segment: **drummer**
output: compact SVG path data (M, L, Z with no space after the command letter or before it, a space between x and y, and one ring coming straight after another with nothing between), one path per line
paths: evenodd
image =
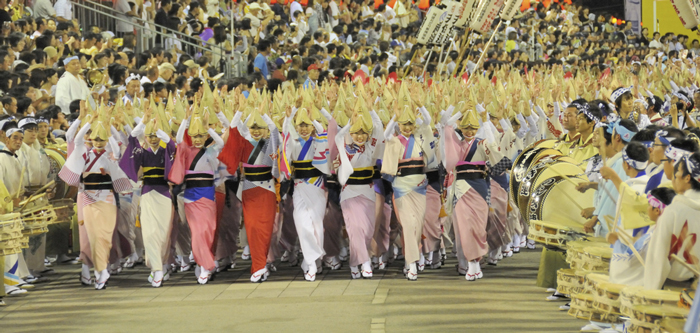
M577 130L577 116L579 112L577 105L586 105L586 100L582 99L578 99L569 104L564 111L561 126L567 131L564 135L559 135L559 141L555 148L561 151L566 155L570 155L571 149L575 148L580 136L579 132ZM555 111L555 116L550 120L558 123L558 119ZM559 109L556 103L555 104L555 109ZM550 128L553 133L556 133L554 129Z
M613 255L611 259L610 268L610 283L623 284L634 286L643 286L644 282L644 265L638 259L629 245L632 245L642 258L646 258L650 238L656 227L656 223L668 205L670 205L676 195L675 190L668 188L658 188L653 190L646 196L647 204L646 216L651 223L649 226L635 230L636 235L633 239L634 243L629 240L624 243L620 241L618 232L612 232L608 234L607 239L614 247Z
M641 228L647 227L653 223L647 214L648 200L644 192L648 178L644 171L648 163L648 151L643 144L633 141L622 151L622 167L629 179L623 182L616 172L611 168L606 166L601 169L601 174L603 178L612 182L620 194L617 200L616 211L620 212L620 221L604 216L605 222L614 223L619 231L608 235L607 240L614 245L614 254L625 255L629 252L637 230L641 232ZM634 274L628 274L628 268L621 262L619 266L611 267L610 274L611 282L625 285L628 278L634 278ZM631 259L625 263L633 265L629 261L635 261L638 267L638 259L626 258Z
M608 159L606 165L609 166L618 174L622 181L628 180L628 176L624 172L622 168L622 152L625 146L629 143L636 132L638 131L636 125L631 120L623 119L608 126L608 133L612 134L612 148L615 155ZM615 204L618 193L614 185L608 182L598 185L599 190L603 185L602 193L598 196L604 200L597 200L592 218L584 225L585 232L591 232L596 225L599 224L595 231L597 235L604 236L608 231L607 224L602 221L604 215L615 216Z
M39 130L39 126L36 118L32 117L27 117L20 119L18 124L24 134L22 146L17 154L20 162L25 171L25 177L28 181L28 185L34 187L40 187L45 185L49 182L50 166L49 159L41 145L37 139ZM46 249L46 233L30 237L29 241L31 245L29 249L25 250L25 257L27 266L31 275L38 278L40 274L49 272L52 269L47 269L44 262Z
M648 254L645 259L644 278L644 289L660 289L664 286L690 287L689 280L693 278L694 274L682 265L670 259L671 254L675 254L691 264L694 265L700 262L700 246L695 241L696 234L700 233L700 224L695 223L700 212L700 152L695 152L691 155L685 155L674 165L673 186L677 194L672 203L666 207L664 213L658 221L656 230L651 234Z
M593 132L595 128L596 124L600 122L603 116L602 112L596 105L587 103L581 104L575 102L571 104L577 108L578 112L575 124L578 134L578 139L575 144L571 146L571 157L579 163L581 163L596 155L598 152L597 148L592 144Z
M23 138L23 133L21 129L17 127L17 123L13 121L8 121L3 124L2 130L5 134L5 148L0 151L0 179L13 199L13 206L17 206L21 199L24 189L25 182L22 176L22 166L16 153L21 149ZM5 257L4 264L4 277L5 291L7 295L18 295L26 292L25 288L33 287L21 278L18 270L21 254L16 254Z
M665 152L673 140L684 139L686 135L683 131L674 127L668 126L656 132L654 141L650 156L650 162L656 166L647 173L651 177L644 192L648 193L653 189L658 187L662 184L667 184L671 182L672 177L668 178L664 171L665 158L666 160ZM671 169L669 164L669 166L669 172Z

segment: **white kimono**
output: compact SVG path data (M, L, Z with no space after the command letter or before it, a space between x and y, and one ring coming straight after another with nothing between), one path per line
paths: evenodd
M689 262L696 265L700 262L700 246L696 245L697 235L700 231L700 223L698 223L698 215L700 211L700 191L688 190L682 195L677 195L671 204L667 206L657 223L656 228L651 237L649 248L645 261L644 278L644 289L661 289L667 279L678 281L684 281L694 277L694 274L681 264L670 258L670 254L675 254Z
M28 185L33 186L43 186L49 182L50 165L48 157L38 141L36 141L31 146L24 143L17 153L22 167L26 168L25 178L28 180Z
M55 104L59 106L62 112L67 115L70 114L69 106L72 101L77 100L85 100L87 98L93 108L96 107L86 83L82 78L76 77L72 74L68 72L65 72L58 81L56 87L56 91Z

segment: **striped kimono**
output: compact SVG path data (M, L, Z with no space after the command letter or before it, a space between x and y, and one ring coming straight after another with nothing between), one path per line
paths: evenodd
M200 149L190 145L188 141L180 141L184 136L186 126L181 126L177 138L178 144L174 163L168 177L171 182L178 184L184 183L186 187L184 191L184 207L186 219L191 231L192 247L194 258L198 265L209 271L213 271L216 266L213 250L213 245L216 232L216 211L214 182L217 175L218 163L217 157L224 144L220 136L212 129L208 129L208 134L213 138L214 142L211 146Z
M77 209L81 209L85 228L89 241L92 262L96 271L100 272L106 269L108 265L113 236L117 221L118 198L117 193L129 191L133 188L126 175L117 164L111 159L106 149L98 152L95 148L88 150L84 143L84 136L90 128L90 124L85 124L75 137L75 146L58 176L69 185L79 187L78 201L82 205Z
M138 181L138 172L142 167L143 173L143 187L141 191L140 212L140 221L144 244L146 264L154 271L162 270L164 262L167 263L170 247L169 239L172 228L172 219L174 211L167 177L173 164L176 148L175 143L169 139L166 133L159 129L157 136L162 140L160 145L155 151L150 147L142 147L137 137L144 132L145 125L140 123L128 139L128 143L125 153L120 162L120 166L133 182Z
M305 141L295 130L292 118L286 118L283 130L284 140L282 151L283 155L280 165L286 177L293 176L291 172L293 167L294 190L293 194L294 214L294 220L301 247L304 254L304 261L308 264L322 258L325 253L323 245L324 241L324 232L323 223L327 201L327 192L325 188L325 177L331 173L328 161L328 143L327 134L319 123L315 122L316 134Z
M425 166L435 159L435 149L438 144L428 123L417 127L414 133L408 137L401 135L394 137L387 141L383 157L381 173L384 178L392 182L394 205L397 218L403 230L404 252L405 260L407 264L418 261L420 257L419 249L426 210L426 195L428 183L425 172Z
M364 145L360 146L352 142L349 131L351 124L349 123L342 129L334 139L339 152L340 164L338 171L338 179L341 186L340 201L349 241L350 255L349 262L350 266L355 267L370 260L370 249L375 230L376 215L375 202L376 198L374 186L375 180L375 168L378 155L384 142L382 122L372 110L373 130Z
M489 207L489 185L487 174L487 161L495 166L503 157L498 147L487 143L487 140L475 138L467 142L449 125L445 129L445 166L447 171L452 173L447 181L449 188L447 196L446 207L449 213L453 213L453 224L456 244L459 244L458 256L469 261L478 260L488 252L486 230Z

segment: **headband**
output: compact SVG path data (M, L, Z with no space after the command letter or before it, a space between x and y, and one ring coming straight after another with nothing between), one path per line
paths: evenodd
M618 121L613 124L613 126L608 128L608 133L613 134L613 133L617 133L621 138L623 142L629 143L634 135L635 135L635 132L631 131L625 127L621 126L619 121ZM613 131L611 131L611 128L612 128Z
M650 193L646 195L650 206L654 208L658 208L658 209L663 211L666 207L666 205L657 198L655 197Z
M679 160L685 156L690 155L693 153L669 145L666 149L664 153L667 158L671 159L674 163L674 164L678 162Z
M686 105L687 107L690 103L690 100L684 95L676 92L671 95L675 96L684 102Z
M597 124L598 123L600 122L600 119L596 116L591 113L588 105L585 105L580 108L576 107L579 111L579 113L583 113L585 117Z
M140 76L136 74L132 73L130 73L129 78L128 76L125 80L125 85L129 83L130 81L135 79L136 80L140 80Z
M631 87L627 88L628 87L623 87L615 90L611 95L611 100L614 102L623 95L628 92L631 92Z
M74 56L66 58L63 60L64 67L65 66L73 60L78 60L79 62L79 57L77 56Z
M645 110L649 108L649 104L643 99L637 99L636 98L635 103L638 102L643 104L645 109Z
M25 126L33 124L36 125L37 123L35 118L28 117L28 118L21 119L18 124L18 127L21 128L25 127Z
M603 114L604 115L608 115L608 106L604 103L601 102L597 104L599 108Z
M675 140L676 138L669 136L668 137L668 132L664 130L658 130L655 134L656 138L658 138L661 142L664 145L669 146L671 142Z
M696 163L693 159L690 158L692 154L688 152L688 154L682 157L682 159L685 163L688 173L690 174L692 178L699 182L700 182L700 163Z
M24 133L23 132L20 128L14 127L12 128L7 130L6 132L6 136L9 138L12 137L10 136L16 132Z
M636 170L640 171L646 169L648 162L646 161L643 162L641 161L634 160L628 156L626 150L622 150L622 157L624 162L625 162L631 167Z
M38 124L39 123L44 123L49 124L49 120L45 118L41 117L36 120Z
M647 148L652 148L653 146L654 141L638 141L642 144Z

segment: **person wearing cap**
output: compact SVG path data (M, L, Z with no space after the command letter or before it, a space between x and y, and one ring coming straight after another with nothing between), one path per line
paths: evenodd
M315 281L317 272L322 270L321 262L324 255L324 217L327 205L327 192L324 185L325 177L331 174L330 166L328 162L329 145L326 130L317 120L311 118L310 109L303 107L299 99L295 108L288 107L284 121L283 132L284 142L281 148L281 171L285 178L290 179L294 182L293 203L293 213L296 229L304 258L301 266L306 281ZM312 98L307 96L306 100L308 104ZM309 94L307 89L304 94Z
M24 177L27 181L27 185L36 188L46 185L50 180L50 164L49 159L41 145L37 140L38 130L38 123L36 118L32 117L26 117L19 120L18 125L23 132L23 145L17 153L20 163L25 171ZM31 237L30 241L35 245L26 251L25 256L27 266L31 275L37 277L46 270L44 263L46 246L46 233L40 235Z
M149 279L153 287L160 287L163 281L169 279L168 273L170 253L170 245L169 238L172 228L173 205L167 178L173 163L176 147L170 136L160 127L167 126L167 121L162 121L159 116L153 117L150 110L146 110L142 119L130 134L124 155L119 164L121 168L130 179L135 182L139 181L138 170L143 167L143 185L140 202L140 221L145 251L146 265L152 270ZM138 139L145 136L147 145L142 146Z
M27 180L22 178L22 165L17 154L23 145L23 133L15 121L6 121L3 125L3 130L5 133L5 148L0 151L0 180L4 185L10 196L4 198L5 204L9 206L11 203L16 208L23 197ZM19 269L20 261L23 262L22 254L13 254L5 257L4 264L4 289L6 294L12 296L28 292L24 288L29 288L34 287L19 277Z
M174 82L176 69L175 68L171 63L165 62L158 66L158 70L159 76L156 82L168 83L172 83Z
M117 222L117 197L115 193L131 191L132 187L127 177L115 161L110 158L106 148L109 142L112 152L120 151L117 142L110 134L110 121L107 112L104 108L100 108L95 114L88 116L89 120L80 130L75 137L73 148L58 176L69 185L79 187L78 210L82 210L83 222L89 243L91 261L83 262L94 265L95 281L95 288L99 290L104 289L110 276L108 268L113 235ZM80 281L84 284L90 285L89 266L84 266ZM84 143L87 136L91 141L91 148L87 147ZM81 107L81 118L87 118L82 116L85 108Z
M53 68L54 66L58 61L58 52L55 47L51 46L49 46L44 48L44 52L46 53L46 57L44 65L48 68Z
M197 72L199 68L199 67L191 58L183 63L187 68L187 72L183 74L189 78L192 78L197 76Z
M320 74L320 69L318 65L314 63L307 67L308 77L306 81L305 81L303 85L304 89L315 88L317 85L317 81Z
M261 6L256 2L252 2L247 7L249 11L244 17L250 19L251 30L250 30L251 36L257 36L260 28L266 25L263 25L259 17L259 15L262 10Z
M63 60L65 71L57 83L56 88L56 104L60 107L62 112L67 115L70 114L69 106L71 102L77 99L84 100L87 98L93 107L95 106L89 89L86 83L79 74L81 70L81 66L79 58L76 55Z

